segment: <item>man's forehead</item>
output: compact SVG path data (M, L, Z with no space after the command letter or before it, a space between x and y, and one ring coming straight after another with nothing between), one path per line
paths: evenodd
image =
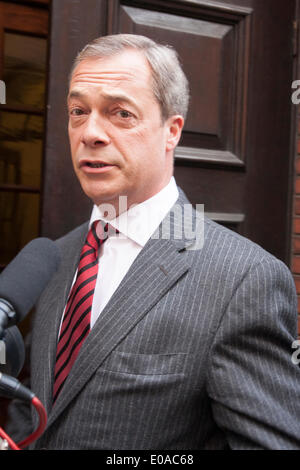
M88 58L79 63L75 69L71 78L68 99L77 98L82 98L94 90L105 99L118 101L129 102L135 105L134 95L139 93L149 96L152 100L153 96L151 74L151 70L145 58L139 52L137 55L133 54L128 55L124 53L116 56L101 58Z

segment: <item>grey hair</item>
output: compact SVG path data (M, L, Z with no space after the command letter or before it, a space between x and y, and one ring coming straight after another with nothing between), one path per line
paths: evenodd
M147 60L152 70L153 92L160 106L162 118L167 120L170 116L179 114L185 118L187 114L189 101L189 84L180 64L177 53L171 46L159 44L144 36L129 34L117 34L97 38L85 46L75 59L70 76L71 79L75 69L83 60L94 57L106 57L118 54L129 48L138 50L142 52Z

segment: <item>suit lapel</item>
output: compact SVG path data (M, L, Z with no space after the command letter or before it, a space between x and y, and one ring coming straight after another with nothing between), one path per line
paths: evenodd
M63 248L61 251L63 255L59 269L50 283L44 296L41 301L41 305L42 315L40 315L39 324L37 329L38 333L36 340L41 347L39 347L39 353L43 356L36 358L35 368L33 376L37 378L35 385L35 393L40 397L49 415L52 404L53 374L55 364L56 348L59 329L62 315L73 279L77 266L83 241L87 230L87 224L85 224L77 230L76 236L70 238L67 243L62 242ZM40 377L44 377L43 381Z

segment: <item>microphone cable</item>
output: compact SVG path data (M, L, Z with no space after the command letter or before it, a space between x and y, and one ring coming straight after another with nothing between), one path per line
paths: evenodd
M45 408L41 402L32 391L25 387L16 379L0 372L0 394L6 396L20 399L24 401L30 402L37 412L39 420L36 430L26 438L17 444L10 438L4 430L0 426L0 436L9 446L13 450L21 450L27 447L41 436L46 427L47 421L47 414Z

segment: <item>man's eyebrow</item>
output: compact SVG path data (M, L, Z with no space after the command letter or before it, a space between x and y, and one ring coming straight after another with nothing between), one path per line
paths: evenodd
M80 98L84 97L84 94L82 92L75 90L71 90L69 93L67 98L68 100L72 98Z
M113 102L119 101L127 103L132 105L136 107L138 107L137 103L133 97L127 95L120 92L115 92L117 93L111 92L101 92L101 97L108 101L115 101ZM85 94L78 90L71 90L67 97L68 99L69 100L73 98L84 98Z
M107 92L102 92L102 96L105 100L112 101L120 101L137 106L137 104L134 98L120 92L112 93L114 92L105 93Z

